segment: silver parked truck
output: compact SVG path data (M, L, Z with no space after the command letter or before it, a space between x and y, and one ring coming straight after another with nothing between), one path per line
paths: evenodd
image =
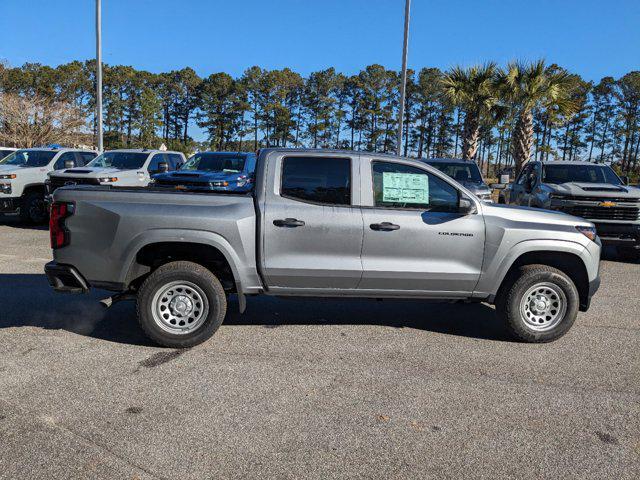
M208 339L220 326L226 314L228 295L237 294L241 313L249 295L327 297L402 298L491 303L516 339L531 342L552 341L568 331L580 310L585 311L599 285L600 242L591 223L567 214L489 204L481 201L461 184L423 162L371 153L323 150L268 149L259 151L254 191L245 193L188 192L149 188L113 188L106 186L69 186L56 189L49 222L54 260L44 267L50 283L59 292L87 292L91 287L119 292L109 300L136 297L138 319L147 336L163 346L190 347Z

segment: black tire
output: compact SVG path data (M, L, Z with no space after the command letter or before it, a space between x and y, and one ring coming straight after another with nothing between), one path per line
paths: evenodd
M579 310L579 295L576 287L572 280L563 272L555 268L545 265L528 265L520 268L517 275L506 280L506 284L502 288L496 300L496 309L499 316L504 322L510 334L519 341L534 343L550 342L564 335L572 326ZM538 285L545 285L554 286L543 292L543 298L554 303L547 303L550 309L557 305L556 300L564 294L564 299L560 299L560 305L566 302L566 308L562 314L562 308L548 312L549 318L542 314L539 322L546 322L545 318L555 319L547 325L532 325L538 317L537 311L529 309L530 303L524 302L523 298L528 291ZM524 304L525 315L520 306ZM525 314L530 318L526 319Z
M23 222L38 224L42 224L47 220L48 214L42 192L32 191L24 195L20 208L20 217Z
M166 347L179 348L186 348L195 346L209 339L221 325L226 314L227 304L226 295L218 278L209 270L201 265L186 261L177 261L163 265L149 275L143 283L138 293L137 300L137 314L140 325L149 338L158 344ZM162 308L162 301L158 300L154 301L154 297L176 281L182 287L182 282L193 285L205 296L208 310L206 314L203 312L198 326L194 330L183 333L173 333L167 329L189 328L168 325L167 321L174 321L174 317L171 313L171 320L161 320L158 314L154 315L154 307ZM185 323L181 320L181 325Z

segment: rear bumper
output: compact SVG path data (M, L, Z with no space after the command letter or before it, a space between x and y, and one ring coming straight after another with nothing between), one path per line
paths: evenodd
M88 291L90 287L86 280L82 276L73 266L60 264L54 261L45 264L45 273L51 286L58 292L71 293L84 293Z
M605 223L594 221L597 233L604 245L611 245L616 246L636 248L640 249L640 224Z
M0 197L0 213L14 213L19 210L21 201L20 197Z

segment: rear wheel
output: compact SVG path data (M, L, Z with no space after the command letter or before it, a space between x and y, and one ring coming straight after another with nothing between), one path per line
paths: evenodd
M177 348L191 347L203 342L212 336L222 323L226 313L227 304L224 289L215 275L203 266L192 262L178 261L163 265L153 272L143 283L138 294L137 303L138 319L142 328L149 337L160 345Z
M579 309L579 295L575 285L568 276L561 271L552 267L544 265L529 265L520 268L518 275L502 288L496 302L497 313L502 318L511 334L518 340L528 342L546 342L554 340L565 334L573 325Z
M20 207L20 216L22 221L36 224L40 224L45 222L47 218L47 212L43 193L36 191L32 191L25 194L22 200L22 203Z

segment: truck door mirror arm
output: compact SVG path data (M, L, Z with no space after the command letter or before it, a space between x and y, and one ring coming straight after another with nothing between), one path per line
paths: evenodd
M472 200L465 196L461 195L458 202L458 211L460 214L467 215L471 214L476 213L476 209L475 204Z

